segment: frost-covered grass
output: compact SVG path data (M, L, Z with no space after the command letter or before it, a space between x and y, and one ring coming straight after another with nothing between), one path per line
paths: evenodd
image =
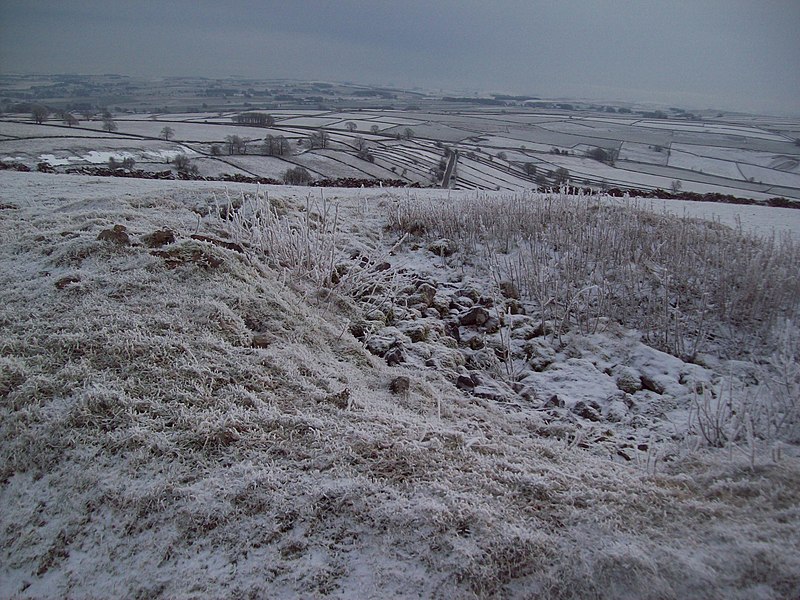
M461 393L436 370L385 366L346 331L358 307L353 295L323 279L335 302L315 293L314 273L325 274L326 255L354 247L374 261L400 240L385 230L388 209L406 192L332 190L339 206L301 197L294 188L268 188L268 198L250 187L241 209L222 211L224 191L196 182L120 182L7 173L0 214L0 593L3 597L212 597L789 598L800 593L798 511L800 472L794 452L754 465L707 450L656 471L616 464L586 450L543 412L506 406ZM97 240L100 231L124 224L132 245ZM146 235L167 228L176 240L158 249L146 247ZM391 394L388 383L399 374L410 379L408 393Z
M764 380L759 388L735 395L730 391L701 387L687 431L698 433L714 447L746 439L751 452L756 452L757 441L800 440L800 371L797 367L800 345L796 324L800 314L800 248L790 236L755 236L714 222L656 214L633 202L622 205L594 196L537 195L481 196L450 202L411 199L400 203L389 219L395 230L434 241L445 237L457 251L450 260L497 282L509 282L534 308L526 314L540 321L539 329L560 342L566 331L588 336L605 330L610 323L637 330L646 344L687 361L705 364L718 358L750 360L762 366L755 379ZM508 369L513 369L511 358L505 358Z
M503 278L515 282L528 297L538 302L542 321L565 322L586 329L594 329L592 323L604 317L641 330L649 341L678 356L694 356L713 339L725 337L730 344L724 351L749 351L759 344L770 346L770 333L782 320L798 318L800 247L789 237L747 235L708 221L659 215L639 207L634 200L627 206L607 202L600 196L539 195L479 196L455 202L412 201L401 203L392 215L392 226L401 231L424 234L431 239L443 237L454 240L466 257L477 254Z

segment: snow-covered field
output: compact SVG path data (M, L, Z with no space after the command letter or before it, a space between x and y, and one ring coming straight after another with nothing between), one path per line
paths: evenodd
M800 389L798 329L779 316L797 317L798 243L741 236L719 223L666 217L660 206L599 197L525 196L432 190L341 190L0 172L0 541L0 596L24 598L98 597L571 598L794 598L800 594L800 466L797 397L780 393ZM767 212L800 233L799 210L713 206L760 216L759 235L770 230ZM701 216L708 206L674 202L668 209Z
M227 152L223 140L232 135L252 139L247 155L258 154L264 135L282 135L291 141L294 154L303 151L294 143L306 138L317 128L327 129L332 149L349 151L357 160L356 138L364 138L374 151L391 140L405 147L402 151L383 154L380 172L408 169L412 180L435 185L426 169L419 171L405 159L411 151L421 163L426 160L425 152L436 144L438 153L446 148L496 155L502 151L514 162L534 162L549 171L562 167L570 170L570 180L576 184L644 189L669 189L674 181L681 181L683 191L701 193L715 192L759 200L780 196L797 199L800 195L800 156L791 136L774 132L781 123L767 119L747 121L688 121L683 116L655 120L578 111L559 113L503 110L475 110L469 106L462 112L439 112L371 109L311 110L262 110L275 116L276 124L270 129L235 124L236 112L125 114L117 118L118 131L113 135L102 131L102 120L83 121L74 128L54 126L55 118L40 126L28 121L29 115L10 115L0 123L0 157L8 162L22 162L30 167L47 160L55 166L67 166L69 158L81 156L75 148L102 153L117 149L136 159L138 147L150 149L165 126L173 129L172 143L184 143L202 153L210 153L213 142ZM450 185L456 189L528 189L532 181L510 178L506 169L490 169L490 173L464 159L464 177L451 178ZM617 168L583 158L596 147L619 150ZM317 170L317 178L332 178L355 173L330 160ZM250 172L272 171L268 162ZM222 165L207 165L213 173ZM407 128L412 130L411 139L406 139ZM354 132L347 130L350 124L357 126Z

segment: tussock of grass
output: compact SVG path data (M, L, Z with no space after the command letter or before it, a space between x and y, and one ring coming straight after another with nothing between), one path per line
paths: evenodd
M677 356L691 358L711 348L732 356L755 350L772 352L784 321L798 318L800 248L789 238L758 238L708 221L657 215L631 201L621 205L603 197L548 195L481 196L452 203L412 199L400 203L391 216L391 224L398 231L422 235L429 240L448 238L456 243L461 261L482 258L499 279L514 282L526 298L538 303L542 320L579 327L583 331L595 331L604 317L641 331L650 343Z
M0 505L0 588L3 596L63 597L99 594L132 597L333 597L374 596L569 598L602 597L659 598L788 597L800 591L800 566L789 549L798 546L796 461L763 467L756 481L744 480L743 467L698 465L694 471L650 477L571 447L534 412L510 412L494 403L464 396L436 373L386 367L345 332L332 305L312 306L290 287L282 267L206 242L186 241L198 226L195 215L173 198L151 203L135 198L117 205L53 212L52 206L32 206L0 222ZM133 239L167 226L178 233L177 248L189 243L220 261L216 268L190 261L172 268L142 245L114 248L95 243L98 232L123 218ZM400 372L412 379L408 395L393 396L387 385ZM54 283L70 273L80 279L60 289ZM257 348L251 342L256 333L275 341Z

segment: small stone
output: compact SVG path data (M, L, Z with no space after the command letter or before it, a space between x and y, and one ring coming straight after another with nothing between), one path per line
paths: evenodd
M457 323L448 321L444 326L444 331L445 335L457 341L461 339L459 327Z
M563 408L565 404L563 400L556 394L554 394L543 404L543 408Z
M519 288L512 282L508 281L502 281L499 285L500 292L505 298L514 299L518 300L520 296Z
M456 249L455 243L451 240L443 238L433 242L428 246L428 250L439 256L448 257L454 253Z
M349 329L350 333L357 339L362 340L366 335L366 327L365 323L361 321L357 321L350 324Z
M484 324L489 320L490 316L489 312L484 307L474 307L465 313L460 320L461 325L467 326L472 325L480 326Z
M259 348L266 348L270 346L274 341L274 337L271 335L263 333L258 333L253 335L251 343L252 347Z
M404 376L398 376L391 381L390 385L390 389L392 393L399 395L403 395L409 392L410 385L410 381L408 377Z
M456 382L457 387L462 390L472 391L480 382L475 374L468 375L459 375Z
M162 229L153 232L142 237L142 240L147 247L154 248L174 243L176 240L175 234L172 230L166 229Z
M437 291L435 287L427 283L422 283L417 290L417 292L427 305L425 306L432 306Z
M100 241L108 241L116 244L125 246L130 245L130 240L129 236L126 232L126 228L122 225L116 225L111 229L104 230L96 237Z
M214 245L240 253L244 253L243 247L239 244L234 242L230 242L212 237L198 234L192 234L191 238L198 241L210 243Z
M509 299L505 304L505 309L513 315L525 315L526 313L524 306L519 300L515 299Z
M349 388L345 388L339 392L329 394L323 398L324 402L334 405L335 407L343 410L348 408L350 404L350 392Z
M641 375L641 388L655 393L661 396L665 391L664 386L659 382L646 375Z
M71 276L67 276L62 278L55 282L55 287L60 290L64 289L71 284L75 284L81 281L80 277L76 275Z
M406 363L406 358L403 351L401 347L398 346L390 350L385 354L384 358L388 366L395 366L402 363Z
M642 381L638 373L633 369L629 367L622 367L617 374L615 380L618 389L629 394L634 394L642 389Z
M592 421L599 421L603 419L600 411L600 407L594 403L588 404L582 401L578 401L572 409L574 413L583 418Z

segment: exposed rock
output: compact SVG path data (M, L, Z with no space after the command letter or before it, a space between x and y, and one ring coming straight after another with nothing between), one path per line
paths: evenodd
M146 235L142 236L142 240L147 247L154 248L161 247L175 242L176 240L175 234L172 230L166 229L158 230Z
M641 381L641 385L640 389L644 389L655 393L661 395L665 392L665 388L661 383L650 377L646 375L642 375L640 379Z
M423 300L427 306L431 306L433 303L437 292L436 288L428 283L423 283L417 288L417 292Z
M244 250L242 246L236 243L218 239L208 236L196 234L192 234L191 238L198 241L207 242L215 245L221 247L240 253L244 253Z
M173 247L168 250L153 250L150 254L164 259L165 265L168 269L173 269L188 263L192 263L204 269L212 269L217 268L223 264L223 260L207 252L200 248L184 247Z
M252 338L251 345L256 348L267 348L275 341L275 337L273 335L264 333L255 333Z
M423 341L427 339L429 332L428 327L423 323L415 321L400 324L398 327L403 333L409 337L411 341L415 343Z
M565 405L564 401L557 394L553 394L542 406L542 408L563 408Z
M78 275L72 275L70 276L66 276L61 278L55 282L55 287L60 290L62 290L72 284L80 283L81 279Z
M363 321L357 321L350 324L349 329L350 333L357 339L362 340L366 335L367 330L366 325Z
M488 334L492 334L496 333L500 330L501 324L499 319L494 316L490 316L483 325L484 330Z
M588 402L578 401L574 406L572 410L575 414L585 419L596 422L602 420L600 406L593 402Z
M505 298L518 300L520 296L519 288L512 282L508 281L503 281L499 283L499 288L501 293Z
M130 245L130 239L128 234L127 234L125 226L117 224L112 229L108 229L101 231L97 238L100 241L108 241L118 245L122 245L125 246Z
M464 297L469 298L473 304L478 302L481 294L474 288L468 287L466 288L462 288L458 290L455 295L457 298Z
M515 299L510 299L505 302L505 311L509 312L513 315L525 315L526 311L523 304L519 300Z
M480 380L476 373L471 373L467 375L459 375L456 382L456 386L460 389L468 391L472 391L474 388L480 384Z
M451 321L447 321L444 326L444 331L445 335L459 342L461 338L459 327L457 323Z
M398 376L392 380L389 387L392 393L400 395L404 395L409 392L410 382L409 378L405 376Z
M335 407L343 410L348 408L350 405L350 397L351 393L349 388L345 388L339 392L326 395L321 401L327 403L334 405Z
M384 358L388 366L395 366L402 363L406 363L406 358L402 348L403 347L397 346L388 351L385 355Z
M479 326L484 325L490 317L489 311L482 307L474 307L461 316L460 321L461 325L468 326L473 326L471 325Z
M452 255L457 249L455 242L446 238L442 238L433 242L428 246L428 250L439 256L448 257Z
M620 390L629 394L633 394L641 390L643 386L642 379L637 371L629 367L621 367L617 372L615 380L617 386Z

